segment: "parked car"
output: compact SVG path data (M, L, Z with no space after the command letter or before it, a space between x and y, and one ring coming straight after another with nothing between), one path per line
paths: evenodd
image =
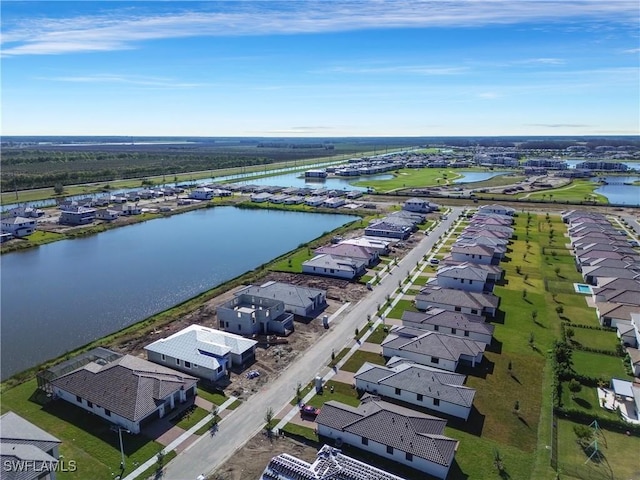
M439 264L440 262L440 260L436 258L432 258L430 261L430 263L436 265L434 264Z
M300 413L304 416L305 415L315 417L320 413L320 409L312 406L310 405L302 405L300 409Z

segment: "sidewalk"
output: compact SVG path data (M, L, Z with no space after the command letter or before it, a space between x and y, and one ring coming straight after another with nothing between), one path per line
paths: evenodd
M161 452L165 455L172 451L177 449L180 445L187 441L194 433L213 419L213 416L210 412L208 415L187 431L186 431L166 446ZM158 457L154 456L142 464L138 466L138 468L126 476L123 480L133 480L157 463ZM238 399L235 397L229 397L223 404L218 407L218 415Z

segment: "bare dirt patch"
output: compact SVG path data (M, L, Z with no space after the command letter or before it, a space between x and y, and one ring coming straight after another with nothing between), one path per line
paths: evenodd
M259 433L250 440L209 477L209 480L249 480L259 478L269 462L271 458L281 453L287 453L310 463L315 462L317 451L316 447L306 445L286 437L274 437L270 439L263 433Z

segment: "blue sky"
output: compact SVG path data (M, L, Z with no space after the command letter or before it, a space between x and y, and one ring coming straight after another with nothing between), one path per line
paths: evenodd
M133 135L270 136L611 135L640 134L640 8L638 0L382 1L348 1L104 2L5 2L1 3L2 131L4 135Z

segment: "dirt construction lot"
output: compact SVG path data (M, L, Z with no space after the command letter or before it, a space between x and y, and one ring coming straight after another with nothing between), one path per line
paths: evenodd
M287 453L312 464L316 457L317 449L285 437L276 437L269 439L263 431L249 440L242 450L240 455L238 451L229 459L211 476L208 480L258 480L271 458L281 453Z
M272 272L263 279L263 283L272 280L326 290L328 306L318 317L311 319L296 318L294 332L280 341L287 342L268 346L261 342L256 350L256 362L243 371L232 372L228 382L221 383L217 386L227 395L232 395L242 400L246 399L275 377L301 353L316 341L326 331L322 325L322 315L331 315L347 302L356 302L368 292L364 285L343 280L305 275ZM232 298L235 292L242 287L238 287L211 300L193 312L170 324L156 330L149 336L134 339L118 346L120 352L144 357L144 346L157 339L166 337L192 324L197 324L217 329L218 323L215 312L217 306ZM259 377L248 379L245 373L251 369L259 372ZM258 342L266 339L257 337Z

